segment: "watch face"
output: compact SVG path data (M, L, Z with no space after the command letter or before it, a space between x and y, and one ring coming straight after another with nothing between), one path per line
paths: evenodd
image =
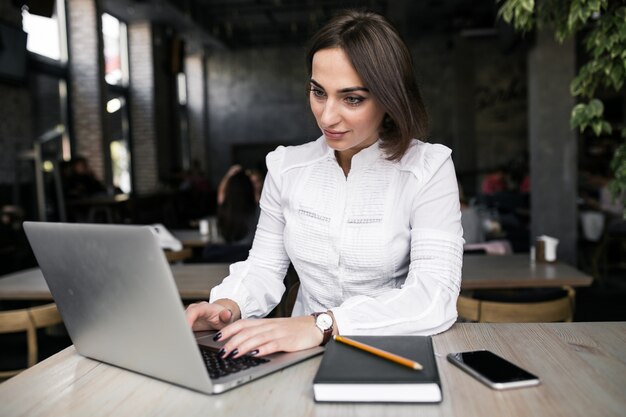
M329 314L325 313L318 315L316 319L316 325L321 329L325 330L331 328L333 322L332 318Z

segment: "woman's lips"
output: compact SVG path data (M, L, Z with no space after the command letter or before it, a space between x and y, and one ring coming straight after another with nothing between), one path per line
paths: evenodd
M326 138L336 140L342 139L345 134L348 132L346 131L338 131L323 129L323 132Z

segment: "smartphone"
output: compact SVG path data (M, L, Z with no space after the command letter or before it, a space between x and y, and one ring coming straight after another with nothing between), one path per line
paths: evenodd
M447 355L448 360L486 385L493 389L500 390L533 386L539 385L540 381L538 377L490 351L486 350L471 351L455 353L451 353Z

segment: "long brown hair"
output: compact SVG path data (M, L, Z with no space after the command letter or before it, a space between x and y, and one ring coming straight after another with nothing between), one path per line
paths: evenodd
M256 219L255 215L257 207L254 188L252 181L245 172L240 171L228 178L223 202L218 206L217 213L217 225L221 235L227 243L233 243L245 238L253 231L256 224Z
M411 55L406 45L390 22L382 16L371 12L348 10L333 18L312 37L306 59L309 78L312 74L312 63L314 54L319 50L338 47L344 51L367 88L381 104L386 112L380 131L381 145L385 151L389 160L399 160L404 154L413 138L424 139L428 131L429 125L428 116L415 77Z

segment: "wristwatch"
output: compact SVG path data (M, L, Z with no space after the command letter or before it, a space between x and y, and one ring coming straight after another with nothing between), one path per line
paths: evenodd
M327 344L331 337L333 332L333 319L331 315L327 312L319 312L311 314L315 319L315 324L317 328L321 331L323 335L323 339L319 346Z

